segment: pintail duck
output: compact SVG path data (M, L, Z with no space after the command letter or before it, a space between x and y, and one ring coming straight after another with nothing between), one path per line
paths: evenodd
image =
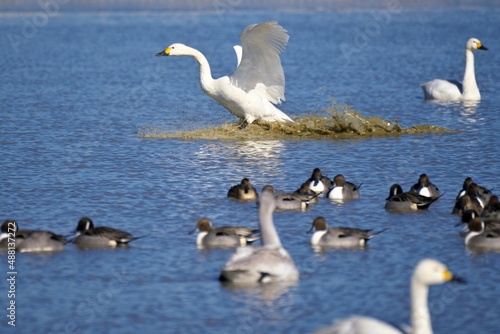
M481 217L486 221L484 222L495 221L500 222L500 202L498 196L494 195L492 195L484 208L482 214L481 212Z
M468 193L469 187L474 183L472 178L470 177L466 177L462 186L462 188L459 192L456 198L456 200ZM484 198L485 202L488 202L489 198L492 194L490 190L484 187L480 186L478 186L478 195L483 198Z
M378 234L383 231L373 233L369 230L364 230L355 228L333 227L328 228L328 225L324 217L318 217L313 220L312 226L308 233L314 232L311 238L311 246L316 247L352 248L359 247L364 247L369 239Z
M240 200L245 201L250 201L255 200L258 198L258 194L256 190L251 184L249 179L247 178L243 178L240 184L232 186L229 190L227 196L228 198Z
M304 195L296 193L277 193L275 189L271 185L267 185L263 188L262 192L267 191L274 193L275 197L276 206L276 210L301 210L303 211L307 209L309 204L318 197L312 197L309 195Z
M300 188L296 190L293 194L302 195L299 197L305 200L310 204L319 202L319 196L322 194L314 192L310 188L310 183L306 182L302 184Z
M469 232L465 238L465 246L472 248L483 248L487 249L500 250L500 229L486 229L486 226L484 222L481 218L475 218L468 222Z
M460 234L462 237L466 237L470 231L469 226L469 222L470 222L474 219L478 218L481 219L475 210L468 210L463 213L461 217L461 221L454 226L459 226L465 224L465 225ZM483 220L485 227L486 230L500 230L500 221L496 220Z
M397 184L393 184L390 189L390 193L386 200L385 209L391 211L407 211L428 209L430 205L436 201L440 197L434 198L420 195L414 192L403 192L401 187Z
M212 222L207 218L200 218L198 221L195 229L191 233L199 231L196 242L197 246L201 248L208 247L230 248L235 247L244 246L260 238L254 234L258 232L258 230L239 226L232 227L228 226L213 228Z
M127 246L129 242L140 238L142 237L133 237L131 234L118 229L107 227L95 227L91 219L86 217L80 219L76 228L74 237L72 241L77 245L83 247L112 247Z
M480 186L473 182L472 178L468 177L464 180L462 188L459 192L456 198L455 205L452 211L453 214L461 214L467 210L476 210L478 213L482 213L483 208L489 201L492 195L491 191L485 188Z
M327 196L329 199L340 200L349 200L358 199L360 196L359 188L360 190L361 184L358 186L350 182L347 182L342 174L339 174L334 177L332 187L328 190Z
M314 191L316 193L324 196L332 184L332 181L328 178L322 175L322 173L320 169L319 168L315 168L311 176L305 183L309 183L310 190Z
M268 189L264 189L260 196L258 212L259 218L259 228L261 233L262 247L257 247L253 246L236 248L236 251L221 270L220 280L238 284L250 284L280 282L293 282L299 280L299 273L292 258L283 247L273 222L273 213L276 208L276 200L274 192Z
M420 174L418 182L411 187L410 192L414 192L420 195L433 198L440 197L441 193L437 186L431 183L427 175L425 174Z
M12 220L6 220L1 228L2 232L0 236L0 248L8 249L10 245L10 241L14 241L15 249L21 253L36 252L54 252L61 251L68 242L64 237L48 231L28 230L19 230L18 223Z

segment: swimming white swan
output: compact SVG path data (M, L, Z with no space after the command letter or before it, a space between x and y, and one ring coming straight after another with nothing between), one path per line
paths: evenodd
M445 265L434 259L423 259L417 265L411 279L411 286L410 291L411 297L411 334L433 334L428 302L428 290L430 285L441 284L452 280L460 283L464 283L463 279L456 277L449 271ZM360 316L354 316L343 320L337 321L333 327L323 329L315 333L357 334L400 334L405 333L389 324L373 318Z
M247 246L238 248L221 270L220 280L240 284L270 283L275 282L291 282L299 280L299 273L292 258L283 247L273 222L273 213L276 207L275 195L271 190L265 189L262 193L259 202L259 228L261 233L262 247Z
M242 51L242 59L233 75L222 77L218 79L213 79L211 73L210 66L205 56L198 50L179 43L173 44L156 56L190 56L196 59L200 66L200 84L204 92L217 101L233 114L247 123L251 123L255 121L274 122L293 122L287 115L273 105L285 100L285 79L279 55L284 50L289 38L286 30L274 21L250 25L241 33Z
M440 79L435 79L421 85L425 98L425 99L446 100L480 100L481 96L476 82L474 64L474 56L473 52L478 49L483 50L488 50L477 38L472 38L467 41L465 49L465 70L462 84L456 81L452 81Z

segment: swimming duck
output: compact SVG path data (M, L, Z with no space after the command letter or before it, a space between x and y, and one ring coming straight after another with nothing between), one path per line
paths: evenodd
M462 237L466 237L467 235L470 231L469 226L469 222L476 218L482 219L483 218L479 216L475 210L468 210L463 213L461 217L461 221L454 226L459 226L465 224L465 225L460 234ZM490 219L492 220L481 220L484 222L485 226L485 230L499 230L500 228L500 221L498 220Z
M419 177L419 179L416 184L415 184L411 187L410 192L414 192L419 194L423 196L435 198L441 196L441 193L437 186L431 183L427 175L422 173Z
M106 227L95 227L91 219L86 217L79 220L75 233L73 241L76 245L86 247L109 247L126 246L129 242L141 238L139 237L134 237L129 233L114 228Z
M350 182L347 182L342 174L339 174L334 177L332 187L328 190L327 196L329 199L340 200L349 200L358 199L360 196L359 188L360 190L361 184L358 186Z
M300 195L299 198L301 198L305 200L310 204L319 202L319 197L321 194L311 190L310 187L310 183L308 182L304 182L300 187L300 188L296 190L293 194Z
M20 244L20 242L24 239L20 238L16 238L16 232L18 232L18 227L17 223L13 220L5 220L1 227L0 240L0 249L16 248L16 244Z
M10 248L9 241L15 240L14 242L16 250L22 253L35 252L54 252L63 250L68 241L64 237L48 231L28 230L19 230L17 222L10 220L6 220L1 227L2 232L0 236L0 248L5 249ZM12 233L16 236L12 239Z
M236 251L221 270L220 280L238 284L248 284L282 282L293 282L299 280L299 273L291 257L282 245L280 239L273 222L273 213L276 208L276 201L274 192L268 189L264 189L260 196L258 212L259 218L259 228L261 233L262 247L249 246L236 248Z
M321 196L324 196L332 184L332 181L328 178L322 175L321 169L317 168L316 167L313 171L311 176L305 183L309 184L309 189L317 194L321 194Z
M500 221L500 202L498 196L494 195L492 195L484 208L482 214L481 212L481 216L486 222L491 221Z
M456 198L457 201L461 196L462 196L467 194L471 185L475 184L472 179L471 177L466 177L462 186L462 188L459 192ZM485 202L489 202L488 201L492 194L490 190L486 188L481 186L477 186L476 190L479 197L483 198Z
M255 200L258 198L258 194L256 190L251 184L249 179L247 178L243 178L240 184L232 186L229 190L227 196L229 198L245 201L250 201Z
M279 193L270 185L266 185L261 192L268 191L275 194L276 210L301 210L303 211L307 209L309 204L318 197L312 197L309 195L304 195L296 193Z
M197 246L202 248L205 247L212 247L229 248L233 247L244 246L260 238L254 235L258 230L248 228L239 226L232 227L228 226L213 228L212 222L207 218L200 218L198 221L195 229L191 233L199 231L196 242Z
M382 232L371 233L371 230L364 230L355 228L333 227L328 228L328 225L324 217L318 217L313 220L312 226L308 233L314 232L310 242L313 247L321 246L323 247L346 248L364 247L369 239Z
M440 197L434 198L428 197L420 195L414 192L403 192L401 186L395 184L390 187L390 193L386 200L385 209L391 211L404 211L419 210L428 209L430 205L436 201Z
M473 248L483 248L487 249L500 250L500 229L486 229L484 221L480 218L474 218L468 222L469 232L466 236L464 241L466 246Z

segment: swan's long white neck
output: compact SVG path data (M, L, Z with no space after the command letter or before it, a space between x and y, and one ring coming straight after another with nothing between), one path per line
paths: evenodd
M465 52L465 69L463 81L462 83L463 87L462 98L465 100L479 100L481 96L476 82L475 73L474 59L474 55L472 50L466 49Z
M432 328L429 309L428 308L428 286L424 284L414 277L412 277L411 284L411 320L413 329L412 334L433 334Z
M262 195L259 204L259 225L261 234L261 238L263 246L267 248L271 248L275 249L283 247L282 246L279 236L273 222L273 214L276 204L275 205L274 195L267 193Z
M208 61L204 55L199 51L193 48L188 47L190 51L190 55L198 61L200 69L200 84L205 93L209 95L213 92L213 86L214 80L211 74L211 70Z

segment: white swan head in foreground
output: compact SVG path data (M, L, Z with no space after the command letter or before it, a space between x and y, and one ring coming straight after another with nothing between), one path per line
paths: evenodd
M464 282L464 280L453 275L443 263L433 259L423 259L417 265L411 279L411 286L410 290L411 296L411 334L433 334L428 304L428 289L430 285L442 284L448 281ZM357 334L400 334L404 332L382 321L373 318L360 316L354 316L347 319L337 321L334 326L317 331L316 333Z
M489 50L476 38L472 38L467 41L465 49L465 70L462 83L452 80L435 79L421 85L425 99L431 99L445 101L468 100L480 100L481 96L476 82L474 64L474 57L473 52L478 49L483 50Z
M196 59L200 66L200 84L204 92L217 101L233 114L247 123L251 123L255 121L274 122L293 122L287 115L273 105L285 100L285 78L279 55L284 50L289 38L285 29L273 21L250 25L241 33L242 55L236 70L232 75L222 77L218 79L213 79L211 73L210 66L206 58L200 51L180 43L173 44L156 56L190 56ZM238 56L239 51L235 50Z
M275 194L269 190L263 190L259 202L259 225L261 234L262 246L258 247L247 246L238 248L221 270L220 281L229 282L239 284L248 284L282 282L292 282L297 281L299 277L299 273L291 257L281 244L279 237L274 225L272 216L276 206Z

